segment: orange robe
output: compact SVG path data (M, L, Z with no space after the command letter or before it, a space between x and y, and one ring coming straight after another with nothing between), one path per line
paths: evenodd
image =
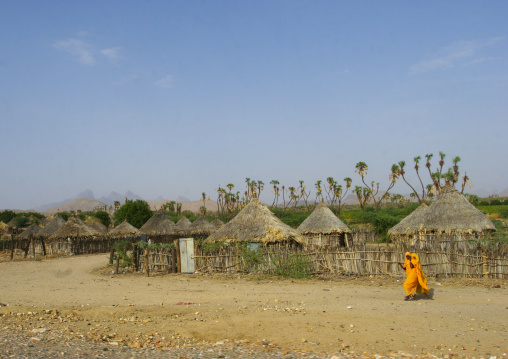
M406 269L407 278L404 284L404 288L407 296L411 295L416 292L419 293L427 293L429 290L427 286L427 280L420 265L418 256L416 254L412 254L412 258L411 263L413 264L413 268L408 264L409 272L407 268Z

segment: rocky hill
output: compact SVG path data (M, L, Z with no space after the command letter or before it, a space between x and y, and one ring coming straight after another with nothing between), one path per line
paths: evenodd
M98 207L104 206L104 203L92 198L86 197L75 199L68 202L46 210L42 213L46 215L54 214L58 212L71 211L75 211L79 210L84 211L90 211L94 210Z

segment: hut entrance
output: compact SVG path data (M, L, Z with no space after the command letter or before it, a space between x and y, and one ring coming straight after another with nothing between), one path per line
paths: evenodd
M180 238L179 241L180 254L181 268L181 273L194 273L195 269L194 250L194 238Z

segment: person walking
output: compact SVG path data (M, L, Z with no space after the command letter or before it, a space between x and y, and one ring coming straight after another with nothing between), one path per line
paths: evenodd
M407 260L408 256L406 252L406 259L404 266L402 266L406 271L406 279L404 283L404 287L406 294L405 301L414 300L416 293L423 293L428 298L429 289L427 285L427 279L424 273L420 263L418 255L414 253L410 255L410 261ZM410 262L406 264L406 261Z

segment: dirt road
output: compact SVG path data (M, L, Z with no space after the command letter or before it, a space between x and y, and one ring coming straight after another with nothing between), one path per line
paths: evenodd
M137 347L157 347L162 348L220 342L243 342L277 346L284 349L331 354L346 352L387 354L396 351L417 355L434 354L439 356L452 355L481 357L502 356L508 354L508 282L492 280L429 280L429 286L434 289L434 300L403 301L402 274L400 278L375 278L320 280L284 280L251 276L163 275L148 278L141 275L112 275L110 270L106 270L107 254L36 261L0 262L0 303L8 305L0 308L1 321L12 324L19 319L24 329L47 328L62 330L90 340Z

